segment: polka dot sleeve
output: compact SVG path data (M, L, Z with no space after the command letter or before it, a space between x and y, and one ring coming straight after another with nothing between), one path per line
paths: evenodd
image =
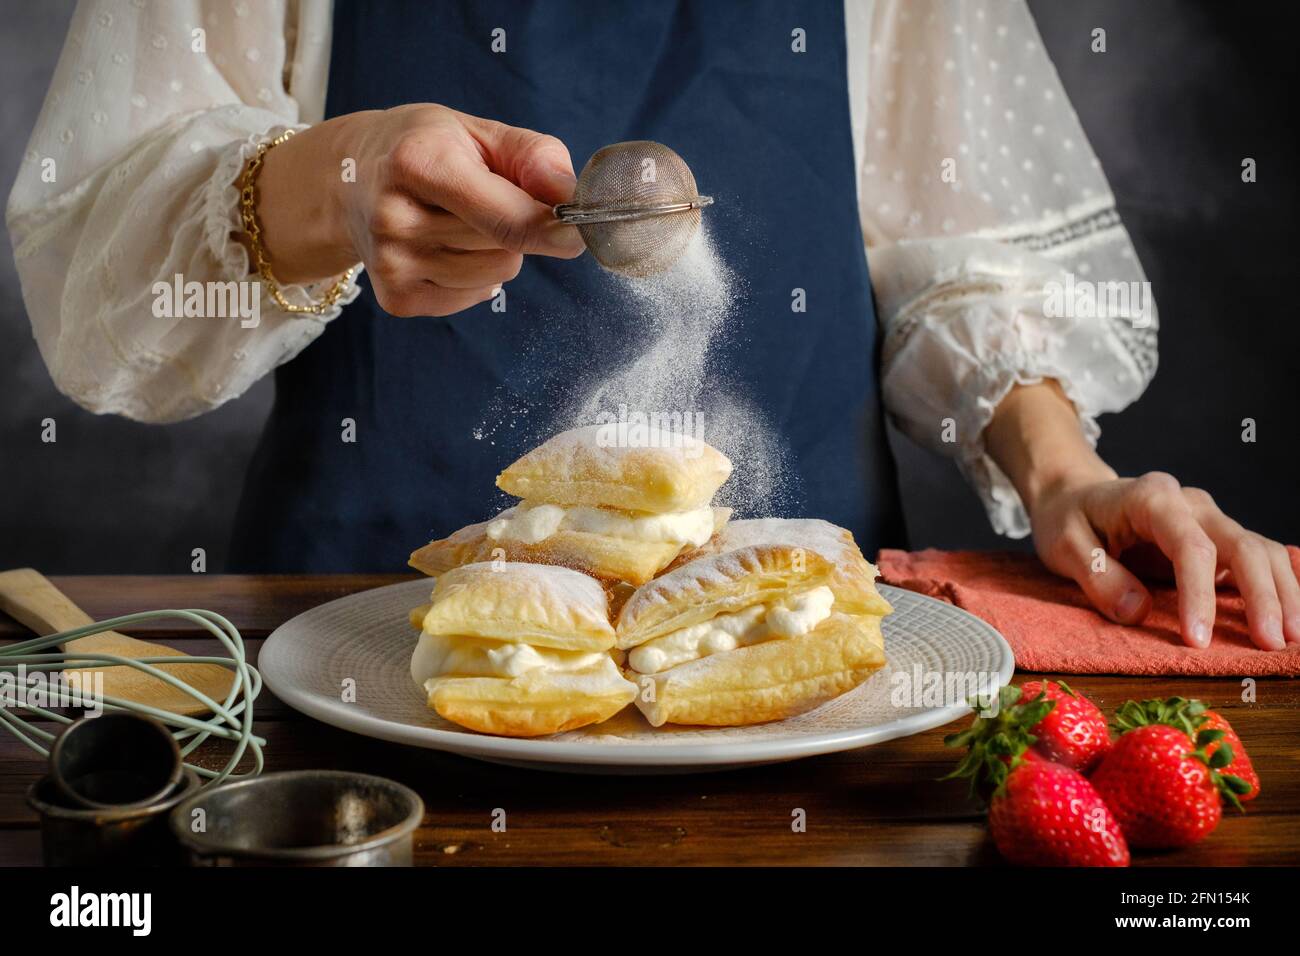
M273 368L297 354L339 310L320 318L286 315L251 281L247 253L232 236L240 230L236 176L258 142L285 128L321 119L328 56L330 4L321 0L82 0L75 11L62 54L10 197L7 218L25 303L42 356L59 390L91 411L116 413L144 421L172 421L199 414L239 395ZM184 303L193 282L205 290L198 315ZM318 289L289 286L289 298L315 299ZM212 298L229 287L245 299ZM256 298L259 316L256 326L247 315ZM356 296L355 285L339 306Z
M1029 522L1015 489L984 451L983 432L999 402L1014 385L1056 379L1076 407L1084 433L1095 444L1098 413L1119 411L1141 394L1155 371L1157 318L1148 283L1115 207L1114 198L1046 52L1027 8L1021 0L878 0L868 5L849 3L850 85L856 87L853 122L859 174L858 201L884 336L882 389L892 416L911 438L957 461L984 501L995 530L1018 538L1029 532Z

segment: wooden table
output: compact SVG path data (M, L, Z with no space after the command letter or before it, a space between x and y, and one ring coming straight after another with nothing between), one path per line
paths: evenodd
M739 771L667 777L578 776L507 768L356 736L305 718L265 692L256 702L256 733L267 738L266 769L339 768L386 775L414 787L424 798L428 812L416 841L417 861L424 865L645 864L965 865L997 863L977 804L966 798L964 782L936 780L954 763L941 738L959 724L866 749ZM1242 704L1240 682L1226 679L1150 679L1078 675L1069 681L1109 712L1127 697L1178 695L1203 698L1225 713L1246 742L1263 782L1263 793L1244 816L1229 814L1211 839L1185 852L1135 855L1135 865L1300 864L1300 680L1260 679L1255 704ZM301 611L343 595L407 579L375 575L246 577L197 575L190 577L62 577L54 582L96 619L152 608L204 607L227 615L244 634L253 656L271 629ZM0 733L0 865L39 865L40 849L36 818L24 803L26 789L43 771L43 760L7 733ZM216 641L170 622L158 622L131 633L197 653L217 653ZM5 617L0 620L0 641L31 636ZM792 813L806 811L807 832L793 832ZM506 810L506 832L492 831L495 809ZM215 766L219 744L202 753Z

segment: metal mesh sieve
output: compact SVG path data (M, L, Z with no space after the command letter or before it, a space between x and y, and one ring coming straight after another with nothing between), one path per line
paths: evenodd
M665 271L679 259L699 227L702 207L712 204L712 197L699 195L693 175L684 160L670 148L653 141L628 141L604 147L591 156L578 178L574 201L554 207L559 220L577 225L585 243L599 263L607 269L627 276L644 277Z

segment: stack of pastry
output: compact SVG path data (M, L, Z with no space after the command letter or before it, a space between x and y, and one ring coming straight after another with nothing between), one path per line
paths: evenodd
M633 700L651 724L743 725L794 716L854 688L885 663L879 619L891 610L874 586L875 573L847 531L823 521L768 519L729 522L730 511L710 504L732 469L728 458L699 439L618 425L579 428L556 436L511 465L497 478L498 487L522 500L494 517L414 551L410 565L438 578L431 603L411 613L421 635L411 664L412 676L439 715L476 731L513 736L545 735L606 720Z
M533 736L555 733L606 720L629 704L637 688L623 677L610 654L616 638L610 623L605 591L595 579L563 567L508 563L473 563L444 573L437 581L429 605L415 612L422 632L411 662L412 679L426 692L428 705L442 717L478 731L509 736Z
M623 606L617 620L617 646L627 652L628 675L643 685L635 703L653 726L666 724L740 725L786 718L806 711L857 686L885 663L880 621L892 609L875 588L876 569L865 560L849 532L819 519L764 519L730 522L707 545L637 591Z
M711 507L712 498L731 473L731 461L717 449L691 436L616 423L579 428L558 434L508 467L497 479L497 487L523 500L489 520L472 525L414 551L409 564L431 576L466 563L495 559L561 565L587 573L609 584L620 582L636 587L651 579L685 549L703 545L728 520L729 509Z

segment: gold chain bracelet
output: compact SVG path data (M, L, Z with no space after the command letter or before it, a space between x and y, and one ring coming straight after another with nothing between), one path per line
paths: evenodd
M288 313L322 315L335 304L347 290L354 276L355 268L347 269L324 294L320 302L304 305L291 304L283 294L274 276L261 239L261 227L256 214L256 198L255 183L268 150L285 142L294 135L295 130L288 129L270 141L259 144L256 154L248 160L240 180L240 211L244 231L248 238L257 272L262 281L267 285L269 293L280 308Z

